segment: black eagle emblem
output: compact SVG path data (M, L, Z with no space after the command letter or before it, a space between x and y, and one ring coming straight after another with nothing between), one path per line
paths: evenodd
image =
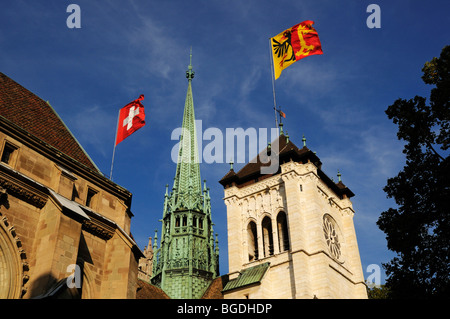
M279 58L283 56L287 56L289 50L291 47L292 54L290 58L283 61L287 62L290 61L296 61L295 56L291 41L291 31L289 30L285 30L287 31L284 31L283 35L280 40L280 42L274 39L272 39L274 44L273 45L274 52L277 56Z

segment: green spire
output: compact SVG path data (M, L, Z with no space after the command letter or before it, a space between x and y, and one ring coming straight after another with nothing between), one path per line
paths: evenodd
M188 79L188 87L186 96L182 126L182 130L179 145L179 152L176 172L174 182L174 187L178 195L177 203L180 199L187 208L191 207L193 203L192 201L201 193L201 181L198 150L193 97L191 84L194 76L194 72L192 69L192 50L191 48L190 59L190 63L186 72L186 76Z
M211 217L211 201L209 190L206 186L206 179L202 190L195 121L194 107L192 91L192 81L194 74L192 67L192 49L187 73L188 85L184 109L177 164L172 190L169 195L167 184L164 200L160 249L154 249L153 274L151 283L163 289L171 298L200 298L213 279L219 275L219 258L218 241L214 242L213 235L213 225Z
M157 248L157 241L158 239L157 234L157 230L155 230L154 242L153 246L153 250L156 250Z
M280 122L279 125L279 133L280 137L282 135L284 135L283 128L283 123Z

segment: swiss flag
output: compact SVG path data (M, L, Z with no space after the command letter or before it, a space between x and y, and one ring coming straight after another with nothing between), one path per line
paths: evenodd
M144 95L140 95L140 97L125 106L120 110L119 115L117 131L116 136L116 140L115 145L119 144L122 141L130 135L145 125L145 116L144 107L141 102L144 98Z

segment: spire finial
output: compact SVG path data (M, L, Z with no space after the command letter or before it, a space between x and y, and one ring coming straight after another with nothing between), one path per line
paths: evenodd
M216 235L215 244L215 251L218 256L219 250L219 244L218 237L218 233L214 234Z
M189 63L188 70L186 72L186 77L187 77L189 81L193 79L194 77L194 73L192 66L192 47L191 45L190 52L190 65Z
M156 252L157 248L157 238L158 240L157 235L157 231L155 228L155 234L154 238L155 240L153 244L153 250L155 250Z
M233 170L233 159L230 159L230 163L229 161L230 167L230 171Z
M305 148L306 146L306 139L304 133L303 135L303 139L302 137L303 145Z
M338 177L338 182L341 182L341 174L339 170L338 171L337 175Z

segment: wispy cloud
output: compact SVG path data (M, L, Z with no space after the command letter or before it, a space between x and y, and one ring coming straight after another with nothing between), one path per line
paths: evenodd
M387 178L396 175L401 168L404 161L404 156L402 152L403 147L403 143L397 140L394 131L383 125L373 125L361 132L361 140L357 145L361 152L369 159L371 164L368 172L374 177L379 176L383 178Z
M110 158L114 142L115 127L117 120L117 114L113 114L109 112L103 107L96 105L84 107L83 112L76 113L72 118L68 119L68 121L76 133L77 138L84 147L88 147L91 149L95 149L97 154L98 152L103 158Z

